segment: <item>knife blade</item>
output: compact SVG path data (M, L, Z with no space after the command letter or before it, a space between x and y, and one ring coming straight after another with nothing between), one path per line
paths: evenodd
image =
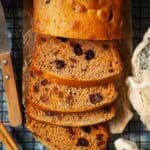
M6 52L4 51L10 52L10 48L9 47L7 35L6 22L4 14L4 12L1 2L0 3L0 52L4 52L2 51Z
M6 96L7 106L8 112L8 116L10 124L15 127L20 125L22 124L22 120L21 111L18 98L17 90L14 75L13 67L11 57L11 51L9 47L8 39L7 34L6 22L3 8L0 0L0 60L2 68L3 78L3 82L5 90Z

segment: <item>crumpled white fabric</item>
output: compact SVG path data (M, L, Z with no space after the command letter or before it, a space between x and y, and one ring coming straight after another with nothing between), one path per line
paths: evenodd
M126 140L127 139L119 138L121 139L117 139L114 144L116 149L117 150L139 150L135 142Z
M134 53L131 62L132 60L132 71L133 75L138 81L143 82L150 82L150 70L146 70L145 68L145 70L141 70L140 67L139 62L140 60L138 56L144 48L146 45L150 44L150 26L147 32L146 32L143 38L143 41L139 43L135 50L134 49ZM147 63L149 63L150 65L150 56L149 59Z
M134 54L132 58L132 64L133 72L133 76L128 78L126 82L129 88L129 92L128 93L130 101L133 107L137 112L139 115L142 122L144 123L148 130L150 130L150 70L140 70L139 63L139 59L138 57L140 53L144 47L145 46L150 42L150 27L144 37L143 41L139 44L135 50ZM148 62L145 62L150 64L150 60L148 58ZM150 49L148 49L149 50L150 52Z

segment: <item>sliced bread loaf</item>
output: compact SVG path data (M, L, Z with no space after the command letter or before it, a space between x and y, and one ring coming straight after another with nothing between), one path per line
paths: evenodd
M29 118L26 123L26 126L39 140L40 141L50 149L53 150L105 150L106 148L109 136L109 134L108 130L105 125L99 124L100 125L81 127L64 127L48 124L41 122L39 122Z
M112 106L107 107L100 110L95 110L91 112L77 113L59 113L43 110L36 107L36 105L34 105L29 102L28 103L26 107L26 112L28 115L29 116L34 119L37 120L53 124L57 125L66 126L84 126L91 125L107 121L111 119L115 116L115 108Z
M27 88L27 92L26 99L37 106L37 107L52 111L59 112L65 112L63 113L70 112L80 112L87 111L100 108L110 104L111 103L115 100L117 96L117 92L115 89L115 85L112 83L102 86L91 87L87 88L75 87L71 87L57 84L50 81L44 78L39 74L38 73L36 74L31 71L29 77Z
M84 41L72 39L65 39L52 37L48 36L41 35L37 37L37 40L34 53L32 60L31 66L32 70L39 71L37 72L42 72L44 76L54 82L66 85L75 86L92 86L99 85L99 83L104 83L108 82L113 81L121 74L122 68L121 62L118 50L118 46L116 42L112 41L107 42L101 41Z

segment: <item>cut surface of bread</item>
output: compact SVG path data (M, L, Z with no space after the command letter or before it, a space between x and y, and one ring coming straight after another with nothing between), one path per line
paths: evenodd
M93 87L85 88L77 87L73 87L61 85L54 83L44 78L40 75L38 73L36 74L31 71L29 73L29 79L27 85L26 99L37 106L37 107L56 112L65 112L63 113L72 112L78 112L89 111L95 109L101 108L111 103L115 100L117 96L117 92L115 88L115 85L112 83L106 85Z
M78 113L58 113L44 110L40 109L37 108L36 105L34 105L29 102L28 103L26 106L26 113L32 118L36 120L45 122L57 125L66 126L84 126L91 125L99 123L105 122L112 119L115 115L115 108L112 106L107 107L100 110L95 110L90 112Z
M99 83L104 83L112 81L113 82L117 77L117 80L122 70L122 66L118 50L118 44L114 41L107 42L93 41L85 41L70 39L65 39L52 37L43 35L38 35L37 40L31 65L32 70L38 71L42 73L47 78L48 78L54 82L67 85L74 86L93 86L101 84Z
M60 0L51 0L46 1L40 0L34 0L34 25L33 27L35 32L41 33L44 34L51 34L49 35L64 37L80 39L97 40L101 40L120 39L127 38L129 35L127 31L129 25L126 11L127 11L126 2L122 0L64 0L66 1Z
M55 150L105 150L106 148L109 136L109 133L107 128L105 125L99 124L94 126L76 127L64 127L48 124L34 120L29 118L26 123L26 125L27 129L31 131L39 140L40 141L50 149Z

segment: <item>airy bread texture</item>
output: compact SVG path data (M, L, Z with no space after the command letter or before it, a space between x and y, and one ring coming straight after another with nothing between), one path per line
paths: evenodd
M63 37L80 39L97 40L103 40L120 39L127 38L129 35L127 31L128 27L127 28L128 24L126 21L126 2L122 0L50 0L46 1L40 0L34 0L34 23L33 27L35 32L44 34L48 34L50 35Z
M59 113L43 110L36 107L36 105L34 105L31 103L29 101L26 107L26 111L27 115L36 120L49 123L52 124L63 126L84 126L91 125L99 123L105 122L112 119L115 115L116 109L112 106L107 107L99 110L95 110L90 112L78 113Z
M34 120L29 118L26 123L26 127L41 141L50 149L53 150L105 150L106 148L109 137L109 133L107 128L106 126L101 124L93 126L79 127L64 127L52 125L37 121Z
M107 41L89 41L69 39L59 38L52 37L43 35L38 35L36 45L34 52L32 60L31 67L33 71L41 72L45 78L49 78L52 81L56 83L65 85L74 86L86 87L99 85L101 83L112 82L119 77L122 70L122 66L118 50L118 46L117 42L113 41L105 42Z
M42 109L58 112L65 112L63 113L72 112L80 112L87 111L104 107L105 105L109 105L111 103L115 100L117 96L117 92L113 83L108 84L108 85L93 87L86 88L76 87L65 86L53 83L42 76L38 74L36 74L31 71L29 77L27 88L27 92L26 98L28 102L28 99L31 103L35 104L39 108L44 108Z

